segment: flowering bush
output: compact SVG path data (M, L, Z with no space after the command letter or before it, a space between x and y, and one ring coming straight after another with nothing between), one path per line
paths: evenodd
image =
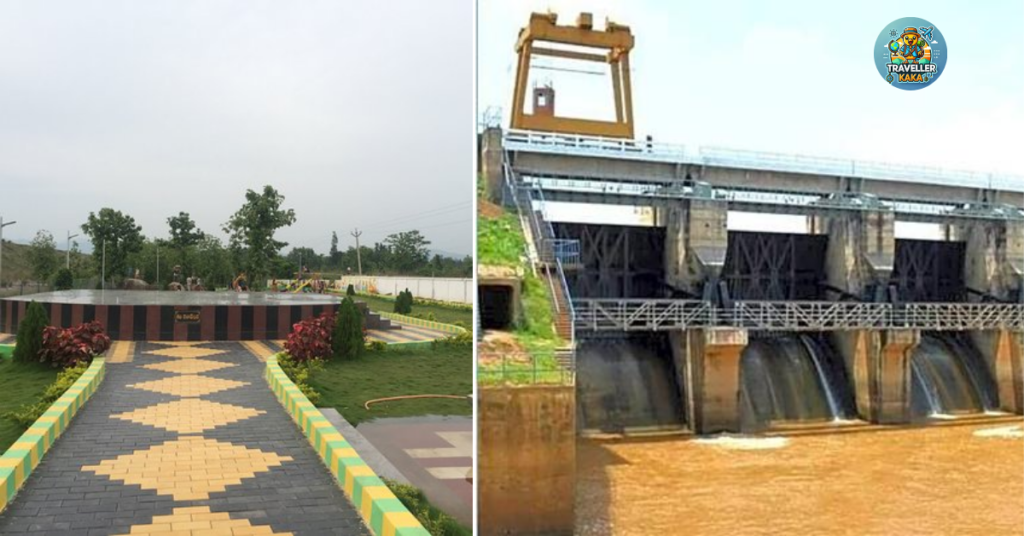
M40 360L61 367L74 367L81 363L90 362L94 356L101 354L110 347L111 342L102 325L97 320L70 328L64 328L53 326L48 326L43 330L42 339L42 348L40 352Z
M322 358L329 358L332 354L332 332L334 328L335 316L332 312L326 312L317 317L301 321L293 325L293 330L288 336L285 346L286 351L294 360L299 361Z

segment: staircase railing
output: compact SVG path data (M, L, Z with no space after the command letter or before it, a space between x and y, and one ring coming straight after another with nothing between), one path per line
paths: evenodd
M530 255L532 267L536 273L541 263L547 264L546 276L552 301L557 314L568 317L570 336L569 345L571 368L575 371L575 314L561 259L557 253L563 248L566 252L574 253L578 263L578 240L575 248L560 245L569 241L555 238L554 229L546 215L546 205L541 188L516 184L515 173L512 168L506 151L503 155L503 164L506 191L510 195L520 217L527 222L536 252L536 258ZM535 210L533 206L535 192L539 198L540 210ZM555 284L560 287L562 300L556 291ZM556 277L552 277L552 266Z

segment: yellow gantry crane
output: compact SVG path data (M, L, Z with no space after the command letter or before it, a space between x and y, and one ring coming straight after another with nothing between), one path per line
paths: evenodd
M592 13L580 13L574 26L558 26L555 13L531 13L529 25L521 29L515 49L519 55L512 107L511 128L518 129L632 139L634 135L629 62L629 53L635 43L629 27L607 20L604 31L594 30ZM609 64L611 70L616 120L608 121L578 118L558 117L554 109L554 89L550 86L535 87L533 91L533 113L527 114L524 109L532 55L537 55ZM600 53L564 48L551 48L551 44L599 50Z

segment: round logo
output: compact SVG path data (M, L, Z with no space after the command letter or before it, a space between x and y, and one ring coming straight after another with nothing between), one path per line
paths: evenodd
M904 90L918 90L927 87L937 80L945 68L947 57L947 50L944 38L938 28L927 20L914 17L906 17L895 20L885 27L878 36L875 46L875 64L883 80L893 87Z

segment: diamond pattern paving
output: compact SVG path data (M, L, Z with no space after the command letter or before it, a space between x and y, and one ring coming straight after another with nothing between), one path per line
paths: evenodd
M128 387L184 397L197 397L231 389L242 386L249 385L249 383L197 375L183 375L129 385Z
M156 490L159 494L172 494L176 500L207 499L210 492L224 491L228 485L238 484L244 479L278 466L284 461L291 461L291 457L249 449L196 436L185 436L177 440L102 462L94 466L84 466L82 470L89 471L131 484L138 484L144 489Z
M175 347L164 348L147 352L147 354L152 355L185 359L194 359L207 357L224 354L226 351L214 349L192 346L173 346Z
M236 366L232 364L202 359L190 359L188 360L175 360L147 365L143 366L148 369L180 374L199 374Z
M135 534L208 536L213 535L369 535L366 525L263 380L264 364L257 361L238 343L157 344L141 342L127 348L124 362L109 364L104 382L0 517L0 535L65 535L102 536ZM202 359L217 354L217 360Z
M131 533L120 536L128 536L142 534L164 535L179 534L192 536L211 535L250 535L289 536L293 533L277 533L267 526L253 526L247 519L231 519L228 514L211 512L208 507L194 507L176 508L170 516L155 516L151 524L131 526Z
M265 413L264 411L192 398L186 398L111 416L123 420L152 426L183 434L192 434L214 429L219 426L236 422Z

